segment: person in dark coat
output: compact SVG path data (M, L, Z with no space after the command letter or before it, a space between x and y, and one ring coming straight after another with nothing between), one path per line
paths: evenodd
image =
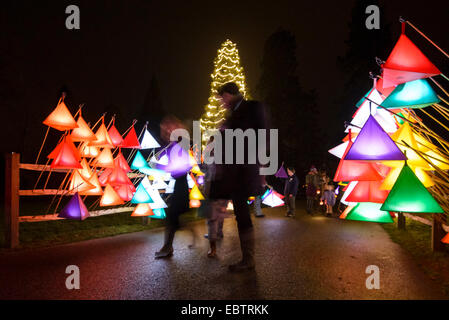
M185 172L172 173L172 176L175 180L174 190L168 201L168 207L166 211L166 221L163 247L157 252L154 254L156 259L169 257L173 255L173 242L176 231L179 229L179 216L183 213L189 211L189 192L187 178L188 170ZM161 138L168 142L170 134L174 129L183 127L180 121L173 117L166 117L161 123ZM178 142L172 142L164 149L166 150Z
M291 167L288 167L287 170L288 177L285 182L284 190L285 202L287 207L287 211L286 216L289 217L295 216L295 202L296 196L298 189L299 181L296 175L295 174L295 169Z
M215 199L230 199L232 200L238 228L242 258L240 262L229 266L230 272L235 272L253 269L255 265L254 258L254 232L250 214L249 206L247 202L248 197L260 195L264 191L262 185L263 180L259 172L259 163L249 165L248 142L245 138L244 149L244 164L236 164L236 151L237 149L234 143L232 164L220 164L216 164L215 180L211 182L210 194L210 198ZM218 91L218 95L222 102L228 113L224 122L220 128L220 133L222 137L223 155L223 163L226 155L226 144L231 142L227 141L224 132L225 129L241 129L244 131L248 129L252 129L256 130L256 136L258 129L267 129L267 119L265 113L265 107L259 102L245 100L239 90L238 86L234 83L230 82L222 86Z

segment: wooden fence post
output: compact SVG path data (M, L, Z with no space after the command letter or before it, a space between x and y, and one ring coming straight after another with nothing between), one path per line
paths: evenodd
M406 220L404 214L401 212L399 212L398 215L398 229L403 230L407 229L406 228Z
M20 158L20 154L16 153L9 153L6 155L5 178L5 245L9 248L16 248L19 244L19 195L20 177L19 172Z
M445 249L445 245L441 242L441 240L445 235L446 233L443 228L442 225L441 221L437 218L437 214L433 214L432 229L431 243L432 251L434 252L438 251L442 251Z

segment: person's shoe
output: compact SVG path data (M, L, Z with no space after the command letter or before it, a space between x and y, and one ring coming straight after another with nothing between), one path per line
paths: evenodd
M254 263L246 262L242 260L242 261L239 262L235 264L230 265L229 267L229 271L234 273L247 271L252 270L255 268L255 264Z
M204 238L208 239L209 238L208 234L204 234Z
M207 256L211 258L215 257L216 255L216 242L214 241L210 241L210 250L208 252Z
M155 253L155 259L166 258L171 257L173 254L173 247L166 247L164 246L161 250Z

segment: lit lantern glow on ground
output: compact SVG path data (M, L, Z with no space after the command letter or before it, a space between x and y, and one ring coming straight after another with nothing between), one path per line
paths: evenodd
M98 129L95 134L96 138L97 139L92 141L87 145L92 146L108 148L114 148L114 144L109 136L107 129L103 122Z
M135 193L131 201L131 203L153 203L154 201L141 183L137 188Z
M136 132L134 128L134 126L132 126L130 130L124 139L120 146L120 147L125 148L140 148L140 144L138 140Z
M78 128L73 129L73 130L70 135L73 141L92 141L96 139L96 137L88 125L82 117L80 112L77 122Z
M122 144L123 143L123 139L121 135L117 129L114 124L112 124L108 131L108 134L114 146L118 146Z
M135 208L131 216L136 217L152 216L154 215L153 211L148 203L139 203Z
M346 220L352 220L372 222L385 223L393 223L393 220L389 212L381 210L382 203L377 203L363 202L356 205L346 216Z
M83 220L89 217L90 216L88 211L86 207L79 194L80 193L75 193L64 208L61 211L58 215L58 217L63 218L77 220Z
M146 128L142 139L142 140L140 144L140 149L148 149L159 148L160 146L160 145L154 138Z
M42 123L57 130L62 131L74 129L78 127L78 125L65 104L64 101L60 101L60 102L55 109Z
M395 183L381 209L384 210L398 212L423 213L444 213L444 211L441 207L415 175L410 167L406 163L403 167Z
M412 42L403 32L398 41L383 66L383 77L384 81L383 86L386 87L412 81L437 75L441 73L433 64Z
M111 185L107 184L104 191L102 198L100 200L100 206L111 206L120 205L124 204L124 202L113 188Z
M386 108L392 109L405 107L410 108L422 108L431 105L435 103L439 103L440 101L435 92L430 85L425 79L421 79L409 82L398 85L392 93L385 99L381 105Z
M353 144L345 156L345 160L374 160L378 161L385 160L406 160L405 156L386 132L381 127L377 121L371 115L369 117Z

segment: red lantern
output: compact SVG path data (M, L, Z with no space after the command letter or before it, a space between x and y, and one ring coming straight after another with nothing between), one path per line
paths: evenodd
M124 139L120 146L120 147L127 148L140 148L140 143L139 143L137 135L135 131L134 126L132 126L129 132Z

